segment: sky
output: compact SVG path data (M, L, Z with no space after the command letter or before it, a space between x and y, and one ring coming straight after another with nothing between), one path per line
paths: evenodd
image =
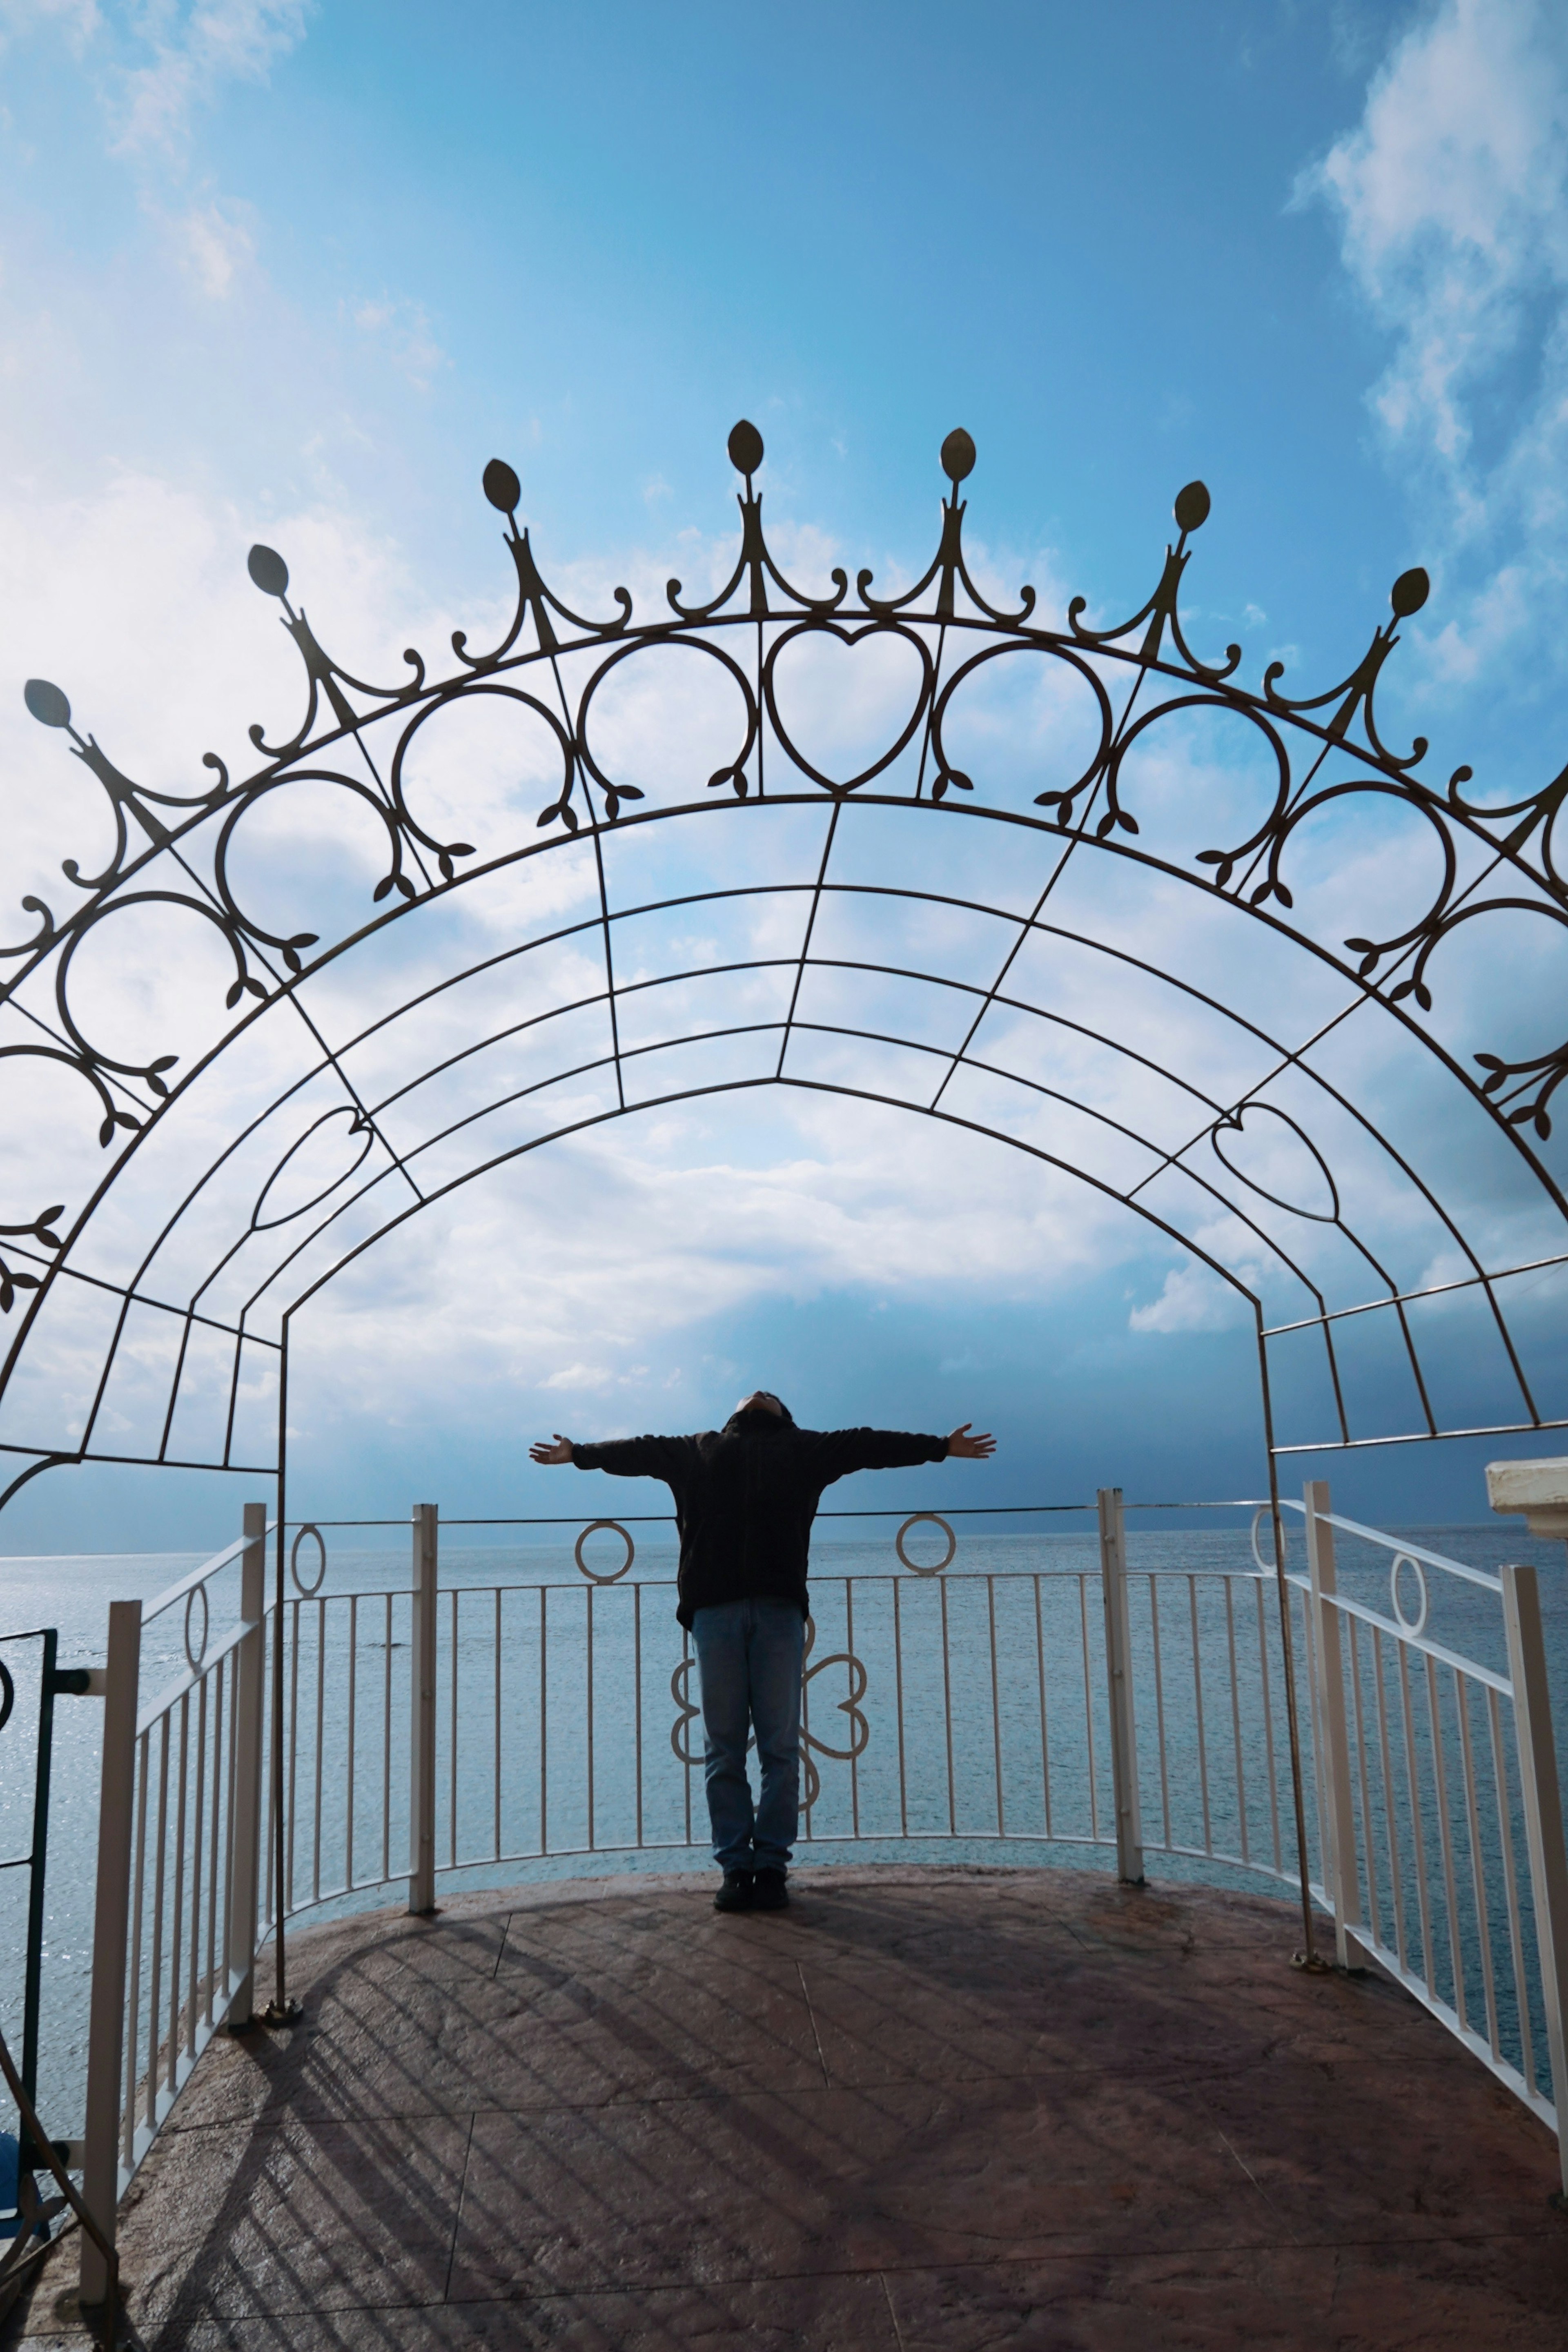
M51 677L130 773L175 772L298 692L243 570L252 540L279 545L352 667L497 603L495 517L477 493L486 459L509 458L545 567L587 582L700 572L734 532L725 435L742 414L764 432L768 524L804 556L912 572L932 544L941 440L961 422L978 445L970 524L994 572L1131 610L1153 583L1176 488L1197 475L1214 494L1189 607L1204 648L1231 637L1326 682L1358 658L1396 573L1421 562L1434 583L1388 677L1384 719L1511 797L1563 765L1568 663L1568 26L1521 0L1407 5L470 5L459 13L380 0L0 0L0 645L9 903L57 881L94 815L58 743L22 712L20 680ZM1054 1198L1006 1151L917 1140L897 1114L718 1109L650 1134L635 1120L384 1244L373 1285L324 1309L300 1358L294 1415L301 1509L400 1517L416 1485L452 1516L578 1508L521 1455L528 1435L710 1424L756 1381L778 1388L804 1421L994 1426L1004 1443L983 1498L1012 1502L1261 1491L1251 1335L1195 1294L1172 1255ZM23 1553L224 1540L238 1507L232 1481L83 1470L38 1479L4 1514L0 1549ZM1481 1447L1348 1463L1343 1495L1370 1514L1479 1518ZM915 1500L957 1496L947 1468L905 1482ZM144 986L130 969L99 977L108 1002Z

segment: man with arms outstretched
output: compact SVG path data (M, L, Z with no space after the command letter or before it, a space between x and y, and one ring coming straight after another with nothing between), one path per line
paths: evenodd
M699 1664L705 1740L705 1780L715 1857L724 1874L714 1906L722 1911L782 1909L787 1902L786 1874L798 1823L799 1728L810 1529L825 1487L858 1469L900 1467L952 1456L984 1460L994 1451L994 1439L963 1425L946 1437L860 1428L826 1433L801 1430L776 1395L758 1390L742 1402L721 1432L577 1444L560 1434L530 1449L533 1462L659 1478L672 1489L680 1541L677 1618L691 1633ZM747 1739L755 1727L762 1789L754 1808L746 1769Z

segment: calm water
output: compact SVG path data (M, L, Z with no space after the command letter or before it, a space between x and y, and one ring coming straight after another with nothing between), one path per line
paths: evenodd
M899 1575L904 1737L900 1754L893 1702L892 1549L887 1533L816 1544L817 1659L847 1646L842 1578L855 1578L854 1648L868 1673L870 1739L855 1773L825 1759L814 1826L820 1840L847 1835L858 1807L862 1838L960 1834L961 1845L921 1850L990 1861L1039 1851L994 1840L1040 1839L1047 1825L1068 1839L1110 1822L1097 1581L1086 1628L1072 1570L1099 1572L1093 1534L972 1535L961 1525L961 1547L947 1580L945 1667L937 1619L944 1605L938 1581ZM487 1852L498 1820L504 1851L586 1843L589 1816L581 1703L585 1674L586 1591L568 1543L463 1545L443 1531L441 1584L462 1598L442 1603L444 1723L437 1859ZM100 1703L64 1697L57 1701L39 2093L46 2121L59 2135L80 2131L96 1825ZM1268 1845L1262 1773L1239 1802L1226 1772L1233 1727L1226 1696L1200 1754L1186 1682L1164 1691L1168 1775L1158 1774L1147 1586L1134 1583L1132 1618L1146 1841L1157 1843L1166 1808L1175 1843L1200 1843L1199 1768L1215 1843L1234 1851L1245 1818L1257 1853ZM108 1601L162 1592L204 1556L196 1553L0 1559L0 1632L54 1624L61 1665L101 1662ZM635 1837L630 1586L661 1586L676 1566L666 1529L640 1529L632 1575L596 1597L594 1685L600 1709L593 1818L601 1847ZM700 1785L670 1754L668 1676L681 1656L670 1591L642 1591L645 1832L650 1843L682 1841L688 1801L700 1840ZM1540 1566L1561 1758L1568 1757L1568 1552L1491 1525L1398 1531L1481 1569L1528 1559ZM383 1605L361 1601L355 1616L362 1657L354 1749L363 1816L355 1874L380 1842L378 1676L404 1664L386 1652ZM0 1853L25 1850L30 1827L36 1651L14 1640L0 1648L16 1674L18 1701L0 1753ZM348 1614L300 1607L303 1743L310 1748L317 1665L322 1675L321 1753L331 1786L349 1750L334 1642ZM1458 1652L1506 1669L1496 1597L1431 1572L1431 1634ZM1131 1569L1240 1569L1251 1564L1245 1525L1152 1534L1129 1520ZM1207 1585L1202 1622L1185 1622L1187 1587L1161 1575L1162 1649L1226 1687L1222 1587ZM365 1547L331 1534L325 1595L407 1591L407 1538ZM15 2049L20 2035L24 1873L0 1873L0 2017ZM143 1705L182 1671L182 1611L176 1606L143 1637ZM1341 1588L1387 1613L1387 1557L1342 1538ZM552 1586L547 1641L537 1640L538 1592L513 1593L502 1605L506 1688L497 1706L493 1604L475 1588ZM829 1669L819 1682L812 1728L841 1745L848 1669ZM549 1835L540 1835L536 1723L542 1690L551 1708ZM1260 1676L1238 1723L1244 1755L1261 1759ZM319 1848L325 1885L342 1877L342 1834L330 1822ZM232 1621L237 1570L214 1582L214 1633ZM1252 1588L1237 1588L1241 1647L1258 1656ZM1037 1727L1037 1644L1051 1675L1052 1727ZM395 1774L390 1852L405 1851L406 1816ZM912 1558L937 1557L942 1538L928 1528L908 1539ZM317 1855L302 1825L294 1899ZM589 1856L543 1864L549 1871L626 1867ZM620 1557L614 1538L599 1536L589 1557L606 1569ZM398 1602L390 1627L395 1649L405 1645L407 1602ZM458 1690L463 1738L448 1747L451 1690ZM1070 1845L1048 1850L1066 1862L1108 1862ZM1099 1792L1089 1782L1086 1745L1101 1749ZM1037 1618L1033 1575L1055 1572ZM685 1853L653 1851L653 1867L678 1866ZM496 1766L496 1724L514 1746ZM501 1883L527 1874L516 1864L492 1874ZM1086 1697L1082 1652L1087 1631L1091 1656ZM825 1842L822 1859L856 1850Z

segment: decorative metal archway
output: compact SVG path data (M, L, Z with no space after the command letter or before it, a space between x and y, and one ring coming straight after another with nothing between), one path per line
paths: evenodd
M1427 744L1390 751L1374 715L1381 671L1429 583L1408 570L1361 661L1323 693L1287 696L1279 660L1248 690L1237 645L1213 664L1192 653L1178 601L1209 493L1188 484L1154 592L1128 620L1091 627L1082 596L1047 627L1027 587L1005 611L980 585L963 538L973 442L949 435L939 548L917 583L883 597L867 569L815 596L792 585L763 536L758 431L742 421L728 441L742 488L740 551L720 588L639 620L625 588L609 620L584 619L548 586L518 516L519 478L499 459L483 475L517 573L516 608L497 645L476 654L460 630L441 678L411 649L402 686L372 687L323 652L275 551L252 548L249 576L280 608L306 669L304 717L239 780L211 752L204 789L172 792L127 778L46 680L26 687L34 718L62 731L107 794L115 839L99 872L68 859L68 913L26 897L34 936L4 954L0 1053L12 1080L69 1073L91 1118L18 1129L22 1160L59 1169L63 1204L1 1223L0 1308L21 1311L0 1376L0 1447L15 1466L0 1502L51 1465L108 1460L281 1474L291 1318L391 1230L490 1168L632 1110L770 1085L889 1103L1009 1144L1131 1209L1241 1296L1256 1325L1268 1453L1567 1426L1541 1283L1568 1262L1549 1107L1568 1059L1535 990L1506 984L1534 918L1568 929L1553 840L1568 775L1500 808L1418 778ZM216 1035L186 1070L158 1045L111 1052L73 996L84 951L131 910L216 938L233 966ZM369 906L337 904L334 933L300 929L246 867L257 818L308 789L333 795L382 845ZM426 805L444 737L480 710L514 730L517 766L544 794L488 842L452 838ZM663 790L631 779L651 664L700 664L728 710L724 756ZM869 664L879 738L847 773L807 740L801 713L833 698L812 666ZM673 888L631 847L675 820L689 864ZM668 919L700 908L726 946L684 958ZM1475 941L1492 981L1443 991L1445 965ZM565 920L527 910L517 886L548 870ZM1342 938L1345 873L1375 909L1363 932ZM1239 728L1253 772L1213 746ZM342 976L369 970L346 1019Z

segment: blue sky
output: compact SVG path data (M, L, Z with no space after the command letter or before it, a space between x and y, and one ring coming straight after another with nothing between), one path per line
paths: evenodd
M724 435L742 413L763 429L770 525L883 568L923 562L932 539L941 438L961 421L979 444L972 520L998 568L1131 606L1153 580L1175 488L1200 474L1215 494L1190 595L1204 649L1237 635L1326 683L1359 656L1396 572L1426 563L1435 594L1402 646L1384 714L1506 791L1549 776L1563 761L1568 451L1568 38L1557 12L1511 0L1418 5L363 5L350 0L0 0L0 401L8 455L0 579L9 674L58 677L115 756L144 773L257 717L285 686L241 570L251 539L278 540L340 641L404 644L406 621L495 594L494 518L475 493L487 457L510 458L545 562L619 578L733 529ZM622 1312L584 1281L548 1327L554 1353L469 1346L461 1283L433 1309L416 1265L395 1261L410 1337L395 1381L367 1376L340 1320L300 1370L301 1460L312 1509L401 1512L411 1480L455 1511L567 1507L517 1460L519 1440L552 1407L580 1434L722 1412L735 1386L770 1378L813 1420L989 1421L1008 1441L1005 1499L1074 1497L1099 1484L1255 1492L1259 1475L1247 1333L1158 1313L1168 1266L1107 1243L1043 1244L1014 1283L959 1228L1032 1215L1017 1167L947 1170L921 1194L890 1131L806 1135L770 1135L769 1183L795 1201L799 1223L758 1207L744 1280L685 1257L679 1278L617 1270ZM58 1473L26 1491L0 1531L6 1550L222 1536L234 1505L207 1483ZM19 894L70 851L57 746L22 719L16 690L0 687L0 740ZM1476 1462L1423 1455L1354 1472L1368 1505L1479 1516ZM664 1147L688 1171L768 1153L720 1119ZM914 1188L898 1246L868 1250L905 1177ZM849 1203L841 1245L804 1244L834 1194ZM521 1193L495 1214L523 1246ZM607 1200L626 1171L596 1163Z

